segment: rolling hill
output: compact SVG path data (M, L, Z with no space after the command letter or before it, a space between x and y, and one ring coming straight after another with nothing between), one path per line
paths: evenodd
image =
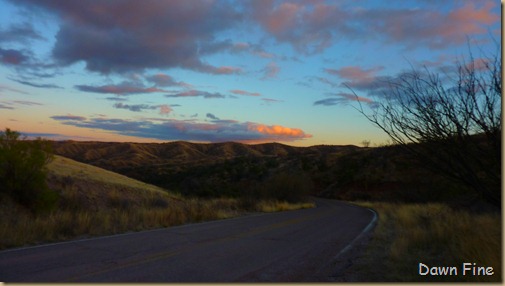
M327 146L323 145L308 147L296 147L275 143L251 145L229 142L224 143L200 144L180 141L160 144L154 143L76 142L72 141L54 142L53 148L56 154L122 174L126 176L186 195L209 196L238 196L242 190L241 184L246 185L253 182L261 182L274 175L284 173L295 174L307 172L315 168L318 170L324 168L335 158L362 149L356 146Z
M56 155L51 162L47 165L48 177L47 181L50 189L57 191L60 197L60 205L66 207L73 206L80 209L93 209L98 210L104 207L116 206L122 204L132 206L137 206L154 202L161 204L166 205L180 201L180 196L171 193L159 187L136 180L120 174L87 164L75 161L71 159Z

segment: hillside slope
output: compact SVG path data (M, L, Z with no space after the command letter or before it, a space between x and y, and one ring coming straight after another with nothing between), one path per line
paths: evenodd
M159 187L152 185L97 167L75 161L61 156L55 155L53 160L47 165L48 175L48 184L50 188L58 193L60 197L60 207L67 208L91 209L98 210L104 207L130 206L153 205L161 205L165 206L180 199L177 195L170 193Z
M80 180L105 184L111 185L115 185L122 188L127 188L139 190L147 192L152 192L166 194L170 194L165 190L156 186L145 183L111 171L87 164L81 163L71 159L56 155L55 154L54 158L47 166L50 175L54 177L62 177L71 178L74 180Z
M275 143L250 145L232 142L203 144L179 141L166 143L144 143L92 142L62 141L53 142L54 153L76 160L111 170L119 168L169 164L207 163L243 157L284 157L292 155L320 156L325 154L358 149L359 147L350 145L346 146L330 146L323 145L307 147L296 147Z
M261 183L270 178L282 174L292 174L297 177L303 173L314 171L325 168L334 158L363 149L355 146L329 146L323 145L307 147L296 147L275 143L252 145L231 142L207 144L201 144L185 142L155 143L77 142L73 141L53 142L55 153L83 162L122 174L126 176L186 195L195 196L241 196L244 191L243 185L250 186L256 183Z

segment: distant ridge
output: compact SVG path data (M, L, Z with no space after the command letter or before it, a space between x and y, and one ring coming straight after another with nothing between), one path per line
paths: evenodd
M233 142L215 143L195 143L180 141L165 143L141 143L66 141L54 141L53 146L55 153L75 160L108 169L114 169L124 167L131 167L172 163L184 163L197 161L220 160L241 157L280 157L292 155L319 155L327 153L339 152L343 150L353 150L361 148L353 145L341 146L321 145L306 147L297 147L276 143L268 143L251 145Z

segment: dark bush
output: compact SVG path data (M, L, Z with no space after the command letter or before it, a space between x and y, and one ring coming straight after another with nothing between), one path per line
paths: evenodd
M56 204L57 195L48 188L46 181L46 173L45 166L51 160L52 156L50 145L48 142L41 139L33 140L20 139L20 134L7 128L4 132L0 132L0 192L8 195L21 204L35 212L49 209Z

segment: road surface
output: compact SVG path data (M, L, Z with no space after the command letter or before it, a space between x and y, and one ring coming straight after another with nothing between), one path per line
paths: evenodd
M0 252L0 281L9 282L231 282L256 282L267 281L284 282L307 281L326 281L327 276L335 274L332 265L337 256L348 249L356 238L370 229L376 216L372 211L333 200L316 199L317 208L277 213L260 214L224 220L192 224L162 229L45 245L4 251Z

